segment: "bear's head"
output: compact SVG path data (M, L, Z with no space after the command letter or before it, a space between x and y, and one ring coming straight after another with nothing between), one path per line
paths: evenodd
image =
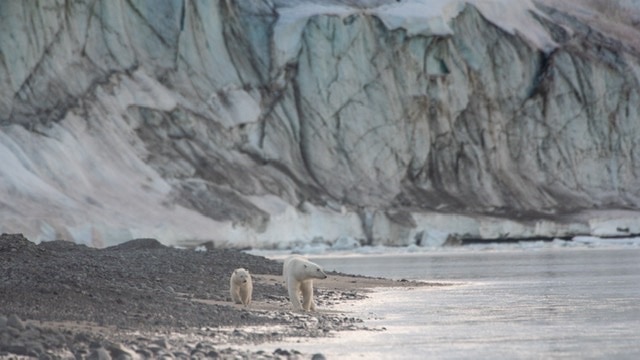
M232 275L233 279L236 284L240 284L247 283L250 276L249 271L243 268L237 268L239 269L235 269Z
M314 263L309 262L304 264L305 272L309 277L314 278L321 279L325 279L328 277L327 276L323 269L318 265Z

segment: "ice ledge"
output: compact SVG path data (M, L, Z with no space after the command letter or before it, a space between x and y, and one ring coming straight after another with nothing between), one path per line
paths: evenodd
M405 29L409 35L441 36L455 34L449 24L460 13L468 3L478 9L487 20L511 34L520 34L541 50L548 52L557 47L556 43L548 32L532 15L547 17L529 0L514 1L510 0L402 0L371 8L365 8L347 5L325 5L293 2L277 9L279 16L274 28L273 37L275 45L275 63L278 69L296 57L301 47L301 37L308 20L312 17L320 15L344 17L359 14L374 16L381 20L389 30Z
M411 212L371 209L350 210L344 207L337 209L318 207L308 203L295 207L274 196L249 196L247 199L270 215L270 221L264 230L259 230L230 222L219 222L200 216L178 206L174 206L139 217L135 223L124 220L107 221L85 218L70 225L22 218L8 219L8 224L0 224L0 232L6 232L13 221L24 221L22 228L29 229L25 234L36 242L53 240L61 238L96 247L112 246L137 237L153 237L167 245L194 247L206 242L213 242L216 247L230 247L269 250L292 250L315 254L327 250L346 250L369 246L411 247L425 249L433 249L466 243L509 242L524 240L629 238L640 235L640 212L629 210L594 210L542 220L517 220L481 215L429 212Z

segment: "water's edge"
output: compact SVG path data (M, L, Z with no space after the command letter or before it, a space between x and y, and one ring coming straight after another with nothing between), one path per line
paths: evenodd
M366 300L333 306L331 310L343 311L364 320L364 326L374 330L341 332L336 337L324 339L298 339L286 344L274 344L275 347L291 346L305 353L321 352L329 358L423 358L427 356L440 359L477 358L639 358L640 352L640 309L637 305L640 293L640 249L550 248L549 249L377 255L373 256L326 256L311 258L327 269L362 275L449 282L456 285L443 287L393 288L375 289Z

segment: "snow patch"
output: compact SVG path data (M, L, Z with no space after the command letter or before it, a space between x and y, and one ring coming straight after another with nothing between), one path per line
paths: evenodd
M464 6L464 1L446 0L416 0L412 1L403 1L385 5L371 11L371 13L379 18L385 25L388 29L393 30L402 28L406 30L409 35L452 35L453 31L449 24L450 20L458 15Z
M519 33L541 50L548 52L558 46L551 36L532 14L541 17L547 16L539 11L531 0L404 0L367 9L344 5L325 5L302 3L277 9L279 16L274 28L275 60L276 67L280 68L296 57L301 47L301 37L309 19L318 15L345 17L350 15L359 14L377 16L390 30L405 29L409 35L441 36L454 34L449 22L469 4L477 8L487 20L511 34Z
M203 245L199 245L201 246L197 246L194 250L197 252L207 252L207 248Z
M558 45L547 31L531 14L535 13L537 17L546 18L545 14L539 11L531 0L468 0L467 2L475 7L491 22L511 34L519 33L534 44L538 49L549 52L557 47Z

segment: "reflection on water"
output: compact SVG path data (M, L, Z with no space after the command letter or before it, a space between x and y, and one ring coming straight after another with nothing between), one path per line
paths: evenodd
M410 289L383 289L373 294L369 300L355 304L343 304L341 310L350 311L366 319L366 326L387 329L379 332L342 333L337 339L320 339L290 345L307 353L320 352L340 358L501 358L505 359L528 358L575 358L640 359L640 249L545 249L533 251L472 252L382 256L324 257L311 259L329 270L372 276L454 282L454 286Z

